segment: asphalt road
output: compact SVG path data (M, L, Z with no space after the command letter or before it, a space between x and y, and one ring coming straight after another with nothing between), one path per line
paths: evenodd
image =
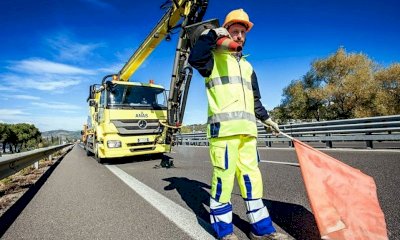
M204 239L211 238L208 222L208 204L211 173L207 147L176 147L169 156L174 162L175 168L159 168L160 160L140 157L127 159L100 166L92 157L87 157L81 147L75 147L60 163L45 183L23 210L4 234L1 239ZM275 225L280 232L286 232L296 239L320 239L308 202L298 166L269 162L270 161L296 163L297 159L293 149L259 148L261 161L260 166L263 175L264 187L264 201L268 208ZM378 191L378 197L386 219L390 239L400 239L400 209L399 204L400 188L400 151L386 150L326 150L327 154L361 170L375 179ZM239 189L235 186L232 197L235 231L240 239L247 239L249 228L245 214L245 208Z

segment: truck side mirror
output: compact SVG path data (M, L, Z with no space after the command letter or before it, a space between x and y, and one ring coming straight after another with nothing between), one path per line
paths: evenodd
M89 101L89 106L93 107L93 106L97 105L96 104L95 100L91 99Z
M81 131L81 135L84 135L84 131L82 129Z

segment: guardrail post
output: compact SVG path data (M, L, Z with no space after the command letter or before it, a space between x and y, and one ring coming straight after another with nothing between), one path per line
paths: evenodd
M371 140L366 140L366 146L368 149L372 149L373 147L373 141ZM367 135L371 135L371 133L369 132L367 133L365 134Z
M292 147L290 148L294 147L294 145L293 141L289 140L289 147ZM297 137L295 136L291 134L292 136L293 137Z
M272 146L271 141L268 141L268 138L270 138L270 136L266 136L266 140L267 139L265 143L266 145L266 147L271 147Z
M333 141L326 141L326 147L328 148L332 148L333 147L332 142ZM331 134L329 133L327 134L325 135L327 136L331 136Z

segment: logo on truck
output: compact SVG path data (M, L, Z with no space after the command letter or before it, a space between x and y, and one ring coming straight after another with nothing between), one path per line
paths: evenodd
M139 128L141 129L145 129L147 126L147 122L144 120L139 120L138 125Z
M146 114L142 112L140 114L136 114L136 118L148 118L148 114Z

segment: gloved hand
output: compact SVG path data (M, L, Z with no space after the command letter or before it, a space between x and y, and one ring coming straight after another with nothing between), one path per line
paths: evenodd
M222 37L227 37L231 38L230 34L229 33L226 28L222 27L218 27L220 28L216 28L212 30L216 33L218 39Z
M270 118L269 118L265 120L264 119L263 123L269 126L273 133L275 134L279 134L280 130L278 124L275 122Z

